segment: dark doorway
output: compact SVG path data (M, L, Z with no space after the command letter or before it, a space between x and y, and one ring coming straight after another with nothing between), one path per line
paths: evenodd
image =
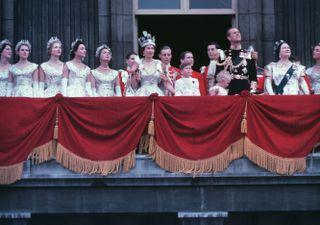
M226 30L232 26L232 16L202 15L193 15L183 16L179 15L169 16L138 16L138 36L142 36L142 31L145 30L155 36L157 47L161 47L163 45L169 45L173 51L172 65L178 67L179 65L179 54L183 51L188 50L193 52L195 61L194 70L198 71L200 67L209 63L206 51L207 43L214 41L220 44L223 49L228 48L228 42L225 36ZM155 57L157 58L158 54L157 50Z

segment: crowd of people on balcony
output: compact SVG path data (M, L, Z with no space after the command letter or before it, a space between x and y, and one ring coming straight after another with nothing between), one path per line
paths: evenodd
M120 70L114 70L109 66L112 59L112 50L105 44L98 47L95 55L98 67L91 70L83 61L87 53L86 46L82 39L77 39L72 43L70 53L70 61L64 63L60 59L62 52L62 42L56 37L51 37L47 44L47 49L49 60L39 65L28 61L31 50L31 45L28 40L22 40L17 43L14 50L18 57L18 63L10 64L13 48L9 40L5 39L0 42L0 96L35 97L52 97L59 93L69 97L96 97L119 96L148 96L156 92L159 96L194 96L239 95L243 90L252 94L279 95L297 95L320 94L320 42L313 47L314 65L307 69L292 58L292 52L289 44L282 40L276 42L274 48L276 61L266 65L263 71L264 77L257 77L257 63L258 53L251 48L247 50L242 48L240 31L236 28L230 28L227 32L226 37L230 43L229 49L223 51L217 42L212 42L207 45L207 53L210 61L208 65L201 68L199 72L192 70L194 61L193 52L185 51L180 54L180 65L178 69L171 65L172 52L169 46L161 47L158 55L159 59L155 59L156 44L155 37L145 31L138 41L141 48L141 60L136 52L128 53L126 59L127 68Z

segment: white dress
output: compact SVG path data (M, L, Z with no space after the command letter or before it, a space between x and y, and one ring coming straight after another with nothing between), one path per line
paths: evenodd
M297 65L293 64L294 71L293 72L291 77L286 84L283 89L283 95L298 95L300 90L306 94L310 93L309 92L305 82L303 78L304 74L304 71L305 67L300 65ZM278 86L281 82L284 76L288 76L287 75L288 68L283 67L283 68L278 66L277 63L273 62L266 66L266 69L272 73L268 74L267 72L266 76L267 78L270 74L271 76L271 81L273 80L274 84ZM300 87L300 81L298 81L302 78L304 82L303 87Z
M87 77L88 77L91 71L89 67L87 65L84 69L80 69L70 62L67 62L66 65L69 70L69 76L67 90L67 96L70 97L84 97L89 96L89 93L87 93L86 88Z
M0 96L6 96L7 92L8 82L9 73L9 69L4 70L0 71Z
M182 77L175 82L175 96L200 96L199 83L198 79L190 77Z
M140 87L138 88L136 92L136 96L148 96L152 94L153 93L158 93L159 96L164 96L164 95L163 91L159 88L159 85L161 81L160 75L162 72L161 61L157 60L153 60L155 64L154 68L152 68L152 71L149 71L144 67L143 62L141 67L139 68L141 76Z
M60 67L62 68L58 68L48 65L50 64L46 62L41 64L41 68L43 69L45 76L45 84L46 88L44 91L44 97L52 97L61 92L61 82L63 71L63 66Z
M12 74L14 82L13 87L13 92L12 96L19 97L36 97L38 93L34 93L33 84L33 74L36 69L37 69L38 65L34 63L30 63L29 65L22 69L18 68L16 65L11 65L8 71Z
M118 72L116 70L112 70L107 73L102 73L96 69L91 71L96 81L97 92L98 96L106 97L111 96L117 96L116 89L115 89L118 76Z
M320 94L320 73L317 73L315 72L313 67L311 67L306 70L306 74L309 76L311 85L311 88L314 92L314 94Z

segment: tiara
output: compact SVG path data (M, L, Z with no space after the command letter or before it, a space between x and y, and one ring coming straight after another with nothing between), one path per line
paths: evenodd
M0 44L0 51L4 46L8 45L11 46L11 42L7 39L5 39L1 41Z
M29 41L27 40L23 40L19 41L16 45L15 50L17 53L18 51L22 45L24 45L28 47L30 52L31 52L31 45Z
M71 52L74 48L75 46L78 42L82 42L84 41L80 38L76 38L76 40L75 41L71 43Z
M141 48L145 47L147 45L151 45L156 46L155 42L155 38L154 36L150 36L152 35L146 31L141 32L143 33L143 36L139 38L138 39L139 44Z
M111 49L108 45L104 44L103 45L99 46L96 51L96 55L95 53L96 58L99 58L100 56L100 54L103 49L107 49L112 56L112 52Z
M61 45L62 44L60 40L55 36L53 37L51 37L47 43L47 48L48 50L52 47L54 43L59 43Z
M283 40L278 40L280 41L276 41L273 47L274 53L275 54L280 45L284 44L282 43L287 43Z

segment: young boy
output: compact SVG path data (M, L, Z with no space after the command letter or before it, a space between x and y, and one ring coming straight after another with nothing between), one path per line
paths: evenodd
M216 77L217 84L211 88L210 88L209 92L210 96L216 96L214 95L224 96L228 95L228 89L225 89L228 87L231 80L231 76L229 72L225 70L223 70L219 72Z
M192 69L191 64L187 63L182 63L180 66L180 73L182 77L183 78L178 79L175 84L175 96L200 96L199 83L198 79L190 77L192 76L193 69L192 71Z

